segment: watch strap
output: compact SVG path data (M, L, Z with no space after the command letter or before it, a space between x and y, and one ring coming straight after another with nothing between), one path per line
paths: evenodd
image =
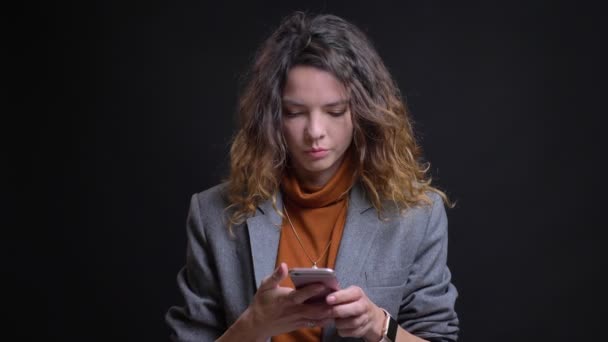
M381 309L384 311L385 315L385 320L384 327L382 333L382 337L380 341L378 342L395 342L398 328L398 324L396 320L391 316L389 312L384 309Z

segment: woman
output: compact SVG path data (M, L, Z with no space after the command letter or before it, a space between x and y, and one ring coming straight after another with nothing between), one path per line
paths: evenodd
M431 184L426 167L419 162L421 152L414 139L411 123L397 87L377 53L362 32L343 19L330 15L309 16L301 12L287 17L259 50L239 105L240 126L231 148L231 172L227 182L193 196L187 225L188 243L186 266L178 274L178 285L185 299L185 307L171 307L166 316L175 341L244 341L331 341L346 337L356 337L368 341L452 341L457 339L458 319L453 307L457 296L447 265L447 221L443 204L448 198ZM287 272L290 267L318 267L335 268L340 287L319 304L304 301L327 289L318 283L295 290Z

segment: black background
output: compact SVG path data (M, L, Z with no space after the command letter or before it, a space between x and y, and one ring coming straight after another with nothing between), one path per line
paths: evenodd
M461 1L373 2L356 4L352 1L297 2L275 1L232 3L133 1L97 1L59 4L26 4L6 14L10 21L5 33L13 45L5 51L12 61L5 66L11 77L5 92L14 108L6 113L3 140L11 158L7 163L10 174L5 187L15 194L3 203L11 230L20 239L8 244L7 273L19 292L6 292L15 306L8 312L14 329L24 341L38 335L56 341L160 341L168 339L163 317L169 306L180 302L174 277L184 261L186 215L191 194L215 185L226 176L229 143L234 130L234 111L241 77L259 44L292 10L333 13L353 22L369 35L407 99L436 184L459 204L449 211L450 265L460 296L457 304L463 341L580 340L604 335L605 287L600 280L606 269L603 212L603 127L606 47L601 5L546 1L465 2Z

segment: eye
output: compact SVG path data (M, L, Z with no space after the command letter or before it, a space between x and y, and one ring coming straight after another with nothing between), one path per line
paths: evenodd
M302 114L304 113L300 111L294 111L292 112L288 111L284 111L284 116L288 117L289 118L298 116Z
M346 110L341 110L343 111L331 111L327 112L332 116L337 117L344 115L346 112Z

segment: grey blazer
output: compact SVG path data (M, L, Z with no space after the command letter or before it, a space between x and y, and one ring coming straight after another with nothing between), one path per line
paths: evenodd
M351 285L360 286L374 303L390 312L407 331L425 339L443 341L456 341L459 329L457 316L454 309L457 291L450 281L451 275L446 263L447 255L447 220L443 203L438 195L430 193L433 205L414 208L399 216L394 210L387 220L380 220L360 185L355 185L350 193L346 222L335 265L340 287L345 288ZM225 185L219 185L193 196L187 221L187 247L186 264L178 273L177 283L185 302L183 306L172 306L165 316L172 333L172 341L212 341L219 337L241 314L248 306L262 280L274 270L280 236L281 219L269 200L261 205L256 212L244 225L234 227L235 236L231 237L226 228L226 202L223 192ZM338 336L334 326L323 328L323 341L349 341ZM276 207L283 206L279 193Z

